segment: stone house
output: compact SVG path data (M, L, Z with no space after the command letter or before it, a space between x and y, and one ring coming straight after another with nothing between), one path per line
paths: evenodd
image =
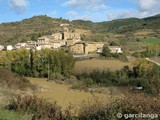
M87 42L85 48L85 54L91 53L92 52L96 52L100 49L104 47L102 46L106 43L100 42Z
M50 40L49 37L45 36L38 38L37 43L40 44L45 44L49 43Z
M37 45L36 41L27 41L26 43L26 47L25 48L29 50L30 49L34 49Z
M91 42L82 41L78 42L73 45L69 46L69 51L73 53L84 54L92 53L93 52L97 52L98 50L103 48L103 45L106 43L100 42Z
M24 48L28 45L25 43L17 43L15 47L16 47L16 49Z
M58 49L59 48L64 44L63 41L57 40L53 40L55 41L50 42L52 50L53 49Z
M76 44L69 46L69 51L76 54L84 54L85 52L85 47L86 43L81 41L82 42L77 42Z
M64 36L64 40L66 40L70 39L68 40L72 39L76 42L80 41L81 39L80 33L77 33L79 32L69 30L69 28L65 27L64 28L64 34L63 32Z
M50 36L52 36L54 40L62 40L63 38L63 34L61 33L55 33Z

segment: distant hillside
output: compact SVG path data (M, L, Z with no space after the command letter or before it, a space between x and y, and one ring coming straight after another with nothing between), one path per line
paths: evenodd
M23 20L19 22L4 23L0 24L0 44L14 44L17 42L24 42L28 40L37 40L37 38L43 35L48 35L54 32L55 31L62 31L61 27L60 29L60 24L64 23L68 23L71 24L72 27L77 28L85 29L90 30L94 33L100 33L104 34L108 33L119 34L134 33L132 32L140 31L145 29L149 29L153 31L159 31L160 29L160 14L158 15L141 19L134 18L124 19L115 20L107 22L97 22L95 23L91 21L77 20L71 21L60 18L61 19L57 19L46 16L35 16L31 18Z
M155 16L154 16L141 19L135 18L122 19L110 21L108 22L100 22L94 23L90 21L76 20L71 22L73 23L73 24L78 26L81 25L81 27L85 29L89 29L95 32L99 32L104 33L108 32L115 33L119 33L123 34L127 32L134 32L138 30L147 29L155 30L160 29L160 14Z
M62 19L55 19L50 17L44 16L35 16L31 18L23 20L24 21L16 22L6 23L0 24L0 44L9 44L7 43L14 44L16 42L24 42L28 40L37 40L37 38L43 35L50 34L54 31L58 31L61 30L60 25L62 23L68 23L69 21Z

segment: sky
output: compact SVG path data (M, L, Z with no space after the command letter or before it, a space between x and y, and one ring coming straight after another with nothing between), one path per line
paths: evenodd
M94 22L108 21L116 19L129 18L131 17L142 18L158 14L160 13L160 0L0 0L0 23L19 21L24 20L22 19L30 18L35 15L45 15L49 16L53 18L62 18L70 20L82 19L83 20L90 20Z

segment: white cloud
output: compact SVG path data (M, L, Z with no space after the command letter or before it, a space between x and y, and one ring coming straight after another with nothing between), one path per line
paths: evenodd
M133 17L138 18L142 18L155 15L160 13L160 0L136 0L137 8L138 9L123 9L111 10L107 12L107 16L108 20L118 19L125 18L129 18Z
M26 8L28 4L28 1L26 0L10 0L9 3L10 8L16 12L18 14L22 13L26 11Z
M67 6L75 8L81 9L85 10L83 9L88 10L103 10L108 8L104 3L105 1L109 1L107 0L69 0L67 1L61 5L66 6Z
M87 20L91 19L91 14L88 12L87 12L84 14L79 14L78 12L74 11L68 11L66 14L68 19L71 20L77 20L78 19Z
M145 17L145 13L141 14L139 11L131 10L113 10L115 11L111 11L107 13L107 16L108 20L111 20L124 18L139 17L137 18Z
M139 10L144 11L152 10L156 9L160 9L160 0L138 0L138 4Z
M107 14L107 19L110 20L118 19L127 18L144 18L149 16L153 16L154 15L159 14L159 12L155 12L145 11L129 10L119 10L115 11L109 12Z

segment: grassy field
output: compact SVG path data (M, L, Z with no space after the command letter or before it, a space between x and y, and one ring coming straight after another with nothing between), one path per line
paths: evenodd
M28 117L30 116L24 116L17 113L16 112L3 109L0 108L0 120L30 120L32 119Z
M88 101L92 99L97 98L103 102L103 101L107 102L108 101L109 103L110 93L106 91L105 93L95 93L87 92L76 90L70 89L71 85L59 84L54 83L56 82L49 82L45 79L37 78L28 78L31 82L32 83L38 86L39 90L35 93L39 98L42 98L48 101L49 102L54 103L56 101L58 105L62 106L62 110L65 110L70 104L73 105L74 105L74 110L78 111L79 107L83 102L84 101ZM120 96L120 92L116 92L119 93L118 95L116 94L115 96L116 98ZM107 87L106 89L108 89Z
M79 61L75 63L74 72L76 74L80 73L84 71L89 72L95 70L108 70L108 69L112 71L119 70L123 68L123 67L127 65L131 67L132 67L132 64L133 60L131 60L128 62L122 62L118 60L112 60L96 59L90 59L92 60L87 60Z
M154 44L159 44L160 43L160 39L154 38L145 38L147 39L142 39L143 42Z

